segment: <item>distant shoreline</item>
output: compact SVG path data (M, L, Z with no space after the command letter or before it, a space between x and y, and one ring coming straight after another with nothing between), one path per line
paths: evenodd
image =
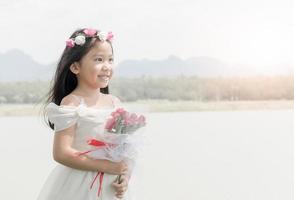
M217 101L210 102L188 101L180 101L158 100L140 100L142 101L130 102L124 102L124 106L133 107L135 111L137 109L146 112L189 112L212 111L217 111L252 110L273 110L294 109L294 101L285 100L275 101L223 101L215 102ZM42 105L38 104L0 104L0 117L9 116L36 116L40 114L42 117Z

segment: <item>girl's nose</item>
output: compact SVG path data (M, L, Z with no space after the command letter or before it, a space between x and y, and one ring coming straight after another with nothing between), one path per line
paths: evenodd
M110 65L106 64L105 63L102 67L103 70L107 70L110 69Z

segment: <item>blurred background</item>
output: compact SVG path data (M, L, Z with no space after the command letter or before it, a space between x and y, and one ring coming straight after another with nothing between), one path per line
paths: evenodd
M109 85L111 93L119 97L126 105L144 107L149 121L149 129L150 143L142 157L142 163L138 165L138 179L134 179L133 193L136 199L195 199L218 200L293 199L294 175L293 171L294 163L293 130L292 119L294 115L294 25L293 0L246 0L205 0L165 0L157 1L125 0L93 1L95 0L75 1L0 0L1 43L0 48L0 121L2 129L0 133L0 156L4 158L0 173L0 199L36 199L42 185L55 165L51 154L53 133L45 124L40 113L60 56L65 46L65 41L75 29L89 27L114 32L114 57L115 63L114 76Z

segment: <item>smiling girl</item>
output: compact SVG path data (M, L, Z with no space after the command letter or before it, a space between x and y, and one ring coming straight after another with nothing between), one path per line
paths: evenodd
M103 123L108 115L118 107L121 103L119 99L113 95L109 94L108 84L113 75L113 48L111 43L113 36L112 32L106 32L88 28L76 30L66 42L66 46L62 54L56 70L53 84L48 94L48 105L46 106L45 115L48 119L48 124L54 131L53 157L57 165L50 174L43 187L38 197L38 200L92 200L96 199L111 200L115 198L128 198L127 188L129 179L128 166L124 161L118 162L114 162L107 160L92 159L85 155L76 157L77 153L89 150L86 140L91 137L94 137L97 132L103 128ZM95 175L101 171L100 177L96 179ZM117 175L121 175L121 180L117 181Z

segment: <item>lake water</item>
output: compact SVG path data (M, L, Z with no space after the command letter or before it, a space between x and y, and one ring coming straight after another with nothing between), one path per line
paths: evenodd
M148 125L148 144L145 148L137 167L136 176L133 181L133 191L138 200L161 200L165 199L174 200L184 199L201 200L294 200L293 190L294 186L294 110L287 110L279 111L241 111L219 112L186 112L164 113L147 113ZM1 188L0 199L19 200L19 199L32 200L36 198L46 178L56 164L53 160L51 154L53 133L43 122L41 118L35 117L0 117L1 130L0 151L1 159L0 184Z

